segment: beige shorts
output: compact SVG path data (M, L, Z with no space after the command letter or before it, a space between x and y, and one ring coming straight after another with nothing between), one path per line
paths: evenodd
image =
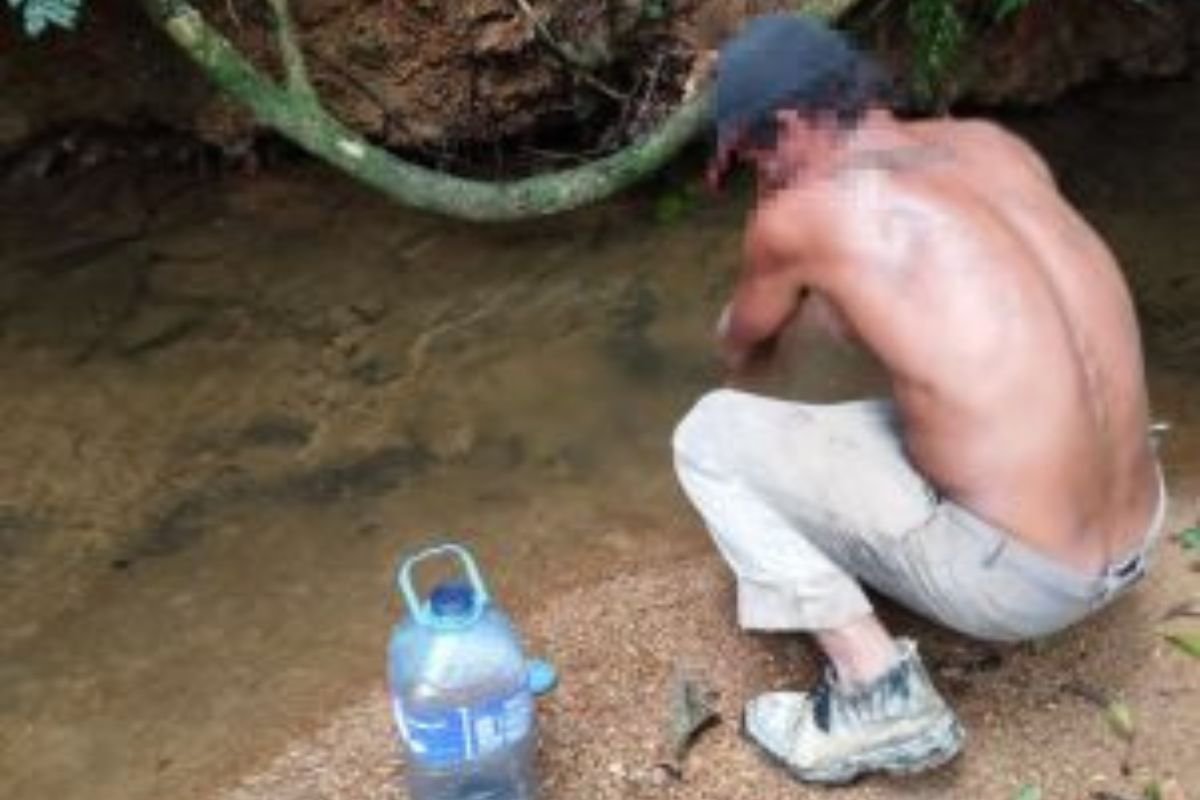
M725 388L706 394L680 423L673 438L678 478L737 577L739 622L749 629L815 631L835 628L873 610L858 581L949 627L981 639L1011 641L1044 636L1073 624L1110 602L1143 575L1162 523L1167 499L1160 479L1160 506L1139 550L1095 575L1085 574L1033 550L939 494L911 465L904 454L895 409L888 401L876 400L830 405L810 405L778 400Z

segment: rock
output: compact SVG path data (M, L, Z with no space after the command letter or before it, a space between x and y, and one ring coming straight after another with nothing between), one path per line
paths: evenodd
M427 443L429 448L438 459L444 461L452 461L466 456L474 449L478 436L475 426L470 421L461 421L431 434Z
M32 125L28 116L19 109L7 103L2 103L0 107L0 153L25 141L32 133Z

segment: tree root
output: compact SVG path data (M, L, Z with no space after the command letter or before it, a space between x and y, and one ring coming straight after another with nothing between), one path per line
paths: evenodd
M509 221L565 212L609 197L658 170L709 123L712 95L707 81L699 82L657 129L615 153L574 168L516 180L492 182L460 178L402 160L342 124L323 107L310 82L288 9L288 0L268 0L275 15L276 35L284 67L284 84L277 83L254 66L186 0L140 0L151 19L221 89L251 109L262 122L317 157L402 204L448 216L475 221ZM804 11L837 20L859 0L810 0Z

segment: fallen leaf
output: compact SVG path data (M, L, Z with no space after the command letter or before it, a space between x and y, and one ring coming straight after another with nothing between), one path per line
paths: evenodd
M1180 650L1195 658L1200 658L1200 632L1192 633L1163 633L1164 638Z
M694 741L705 729L719 722L720 717L715 708L717 693L694 676L679 671L675 674L671 687L668 726L668 743L669 757L656 765L677 781L683 778L683 762Z
M1027 784L1020 788L1016 795L1014 796L1014 800L1042 800L1042 792L1038 786L1031 784Z
M1200 594L1174 606L1165 612L1160 621L1165 621L1181 617L1200 617Z
M1112 730L1119 736L1128 741L1133 739L1135 729L1132 711L1125 702L1118 700L1110 700L1105 707L1105 716Z
M1070 682L1062 686L1062 690L1075 695L1095 706L1103 712L1106 720L1113 731L1124 740L1129 741L1134 737L1135 728L1132 710L1128 704L1102 690L1080 682Z

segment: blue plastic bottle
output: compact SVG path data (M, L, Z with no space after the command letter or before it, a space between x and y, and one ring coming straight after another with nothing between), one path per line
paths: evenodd
M394 715L406 761L408 787L412 800L534 800L536 793L535 769L536 732L533 699L521 644L508 618L492 601L471 555L459 545L441 545L414 556L403 563L397 580L410 615L394 629L389 646L389 679ZM466 579L436 586L427 601L419 600L412 583L412 571L419 562L438 556L454 556L460 560Z

